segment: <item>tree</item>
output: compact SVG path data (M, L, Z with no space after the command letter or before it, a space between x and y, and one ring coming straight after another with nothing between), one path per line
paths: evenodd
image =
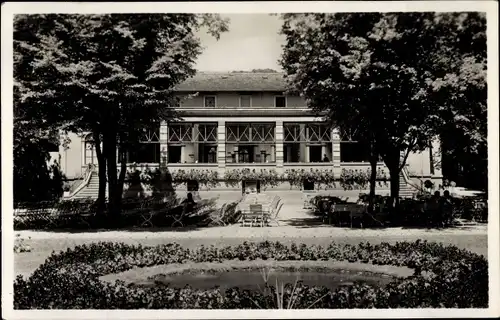
M50 157L47 148L47 143L46 134L30 124L16 121L14 127L13 153L14 157L13 179L14 203L25 202L34 202L56 200L62 195L62 183L63 177L58 166L53 164L49 167L48 165Z
M64 131L80 133L91 132L96 148L100 181L98 201L102 210L104 204L106 181L108 185L110 213L119 214L126 169L126 154L140 139L147 130L156 129L160 121L176 119L174 108L177 104L171 88L194 74L194 60L201 52L200 41L193 35L196 30L207 27L209 33L218 38L227 28L228 21L220 19L219 15L167 14L107 14L103 15L21 15L16 17L14 39L16 90L20 93L16 106L25 110L25 117L38 120L44 126L57 127ZM120 161L120 170L116 167Z
M485 15L481 13L461 13L452 15L441 15L437 17L440 26L452 35L442 39L442 43L437 46L438 52L436 63L437 67L441 69L440 75L432 84L434 103L440 112L439 117L440 121L436 127L442 142L441 149L443 174L445 178L458 182L463 186L482 190L487 189L487 181L488 177L487 168L487 89L486 76L487 72L486 42L486 22Z
M408 13L344 13L340 14L286 14L282 16L284 21L281 32L287 37L281 62L292 88L304 96L308 105L318 112L325 113L327 120L342 131L357 130L360 139L372 145L372 160L378 152L389 169L393 202L397 206L399 195L399 175L406 162L409 153L423 150L440 131L440 125L451 120L441 116L453 100L451 93L436 89L436 84L444 77L458 68L446 65L441 56L445 50L449 55L458 52L457 43L452 40L458 35L484 32L480 16L474 14ZM474 24L475 28L461 29L459 19L464 24ZM456 60L463 61L467 57L460 55Z

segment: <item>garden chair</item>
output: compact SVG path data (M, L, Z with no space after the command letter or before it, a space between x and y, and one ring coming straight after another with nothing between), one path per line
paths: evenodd
M350 226L352 229L353 225L359 225L362 229L365 217L365 210L362 208L356 208L356 209L350 212Z
M181 225L179 226L184 227L184 225L183 220L186 215L187 211L186 212L185 208L182 208L182 210L180 214L176 214L172 215L172 217L174 220L174 221L171 225L171 227L175 227L177 225Z
M262 228L264 225L264 214L262 206L262 204L250 204L249 209L249 211L243 213L242 219L241 221L241 225L244 226L248 224L249 224L251 228L255 224L259 224L259 222Z
M278 227L279 225L278 219L279 211L280 211L282 206L283 206L283 202L280 200L279 199L276 205L272 210L270 215L269 216L268 224L271 222L275 222Z
M219 226L226 226L226 224L223 220L226 211L225 211L228 206L225 202L220 209L215 211L216 214L214 214L210 216L211 222L212 223Z
M141 206L141 210L137 211L142 220L140 227L154 227L154 223L151 221L158 212L154 209L155 203L153 200L147 200L142 202Z
M34 211L33 217L40 222L44 224L44 228L56 228L59 226L58 224L65 216L60 212L56 210L47 210L47 208L35 208Z
M351 226L352 228L352 218L351 214L352 206L351 204L333 204L332 207L331 221L333 221L335 225L342 226L343 224L347 224Z
M174 208L174 213L171 217L175 220L174 221L171 226L171 227L175 227L177 225L181 225L179 226L184 227L185 218L189 215L195 215L199 216L206 211L210 210L213 208L209 205L210 201L209 199L209 201L205 201L202 203L197 203L193 208L192 206L192 210L188 210L189 206L184 205L180 205L183 207L178 207ZM176 210L180 210L180 214L176 214Z

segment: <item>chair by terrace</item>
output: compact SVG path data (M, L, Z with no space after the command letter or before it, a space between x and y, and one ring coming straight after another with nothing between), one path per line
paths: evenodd
M269 226L270 222L272 222L276 223L277 226L279 226L278 217L280 211L282 206L283 206L283 202L281 200L279 196L276 196L271 205L271 210L267 223Z
M353 225L353 222L358 222L362 228L363 224L363 220L365 215L366 210L366 206L362 205L354 204L334 204L331 209L331 221L333 221L335 225L341 226L345 224L349 225L352 229Z
M226 209L228 207L227 203L224 203L220 209L214 211L214 214L210 215L211 223L218 226L225 226L226 224L223 220Z
M249 207L249 211L243 213L241 221L241 226L248 226L253 227L254 224L262 226L263 228L265 220L264 215L262 204L250 204Z

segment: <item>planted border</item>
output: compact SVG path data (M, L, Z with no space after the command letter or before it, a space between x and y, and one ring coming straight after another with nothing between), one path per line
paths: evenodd
M322 287L309 287L301 284L294 289L288 284L283 290L283 299L294 299L295 308L306 308L313 304L315 308L486 308L488 304L488 264L484 257L456 247L422 241L372 245L366 242L355 245L341 245L333 243L327 247L299 245L286 246L278 242L274 242L246 243L237 246L221 248L200 246L197 250L188 250L176 244L147 247L108 242L103 242L79 246L60 253L53 253L27 280L18 275L14 285L14 309L190 309L194 308L209 309L231 309L276 308L276 296L256 291L242 291L235 287L222 293L218 287L210 290L196 290L188 287L180 289L166 287L146 288L128 287L122 282L106 283L98 279L103 275L125 271L134 268L191 261L196 262L219 262L236 259L241 260L321 260L358 262L386 265L405 266L416 270L413 276L396 280L382 288L360 284L331 291Z
M336 188L338 184L345 190L364 189L368 187L371 169L362 170L354 169L342 169L341 173L338 177L334 175L333 169L326 169L310 168L310 170L300 169L288 169L283 173L279 173L274 169L227 169L221 178L216 170L208 169L197 169L185 170L181 169L174 171L168 175L164 176L159 168L154 168L144 167L142 170L134 168L127 173L126 181L129 183L144 183L152 185L159 183L163 179L167 179L175 185L185 184L189 181L198 181L200 185L209 188L213 188L222 182L227 186L236 187L241 181L256 180L260 181L262 187L274 187L278 186L280 182L289 182L290 188L302 186L304 181L314 182L318 188ZM379 187L388 186L389 179L385 170L378 168L376 177Z

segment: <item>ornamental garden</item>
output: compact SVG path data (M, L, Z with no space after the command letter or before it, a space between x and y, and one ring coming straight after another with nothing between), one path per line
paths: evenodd
M290 246L266 241L261 243L245 242L240 245L221 248L201 245L197 250L185 249L175 243L153 247L127 245L122 243L102 242L79 246L59 253L53 253L29 278L17 277L14 286L15 309L236 309L379 308L486 308L488 304L488 264L484 257L455 247L422 241L372 245L368 243L353 245L339 245L333 242L326 247L295 244ZM204 287L205 283L214 283L214 279L224 279L218 286ZM134 268L133 277L126 272ZM293 276L295 281L283 282ZM331 284L324 285L326 278Z

